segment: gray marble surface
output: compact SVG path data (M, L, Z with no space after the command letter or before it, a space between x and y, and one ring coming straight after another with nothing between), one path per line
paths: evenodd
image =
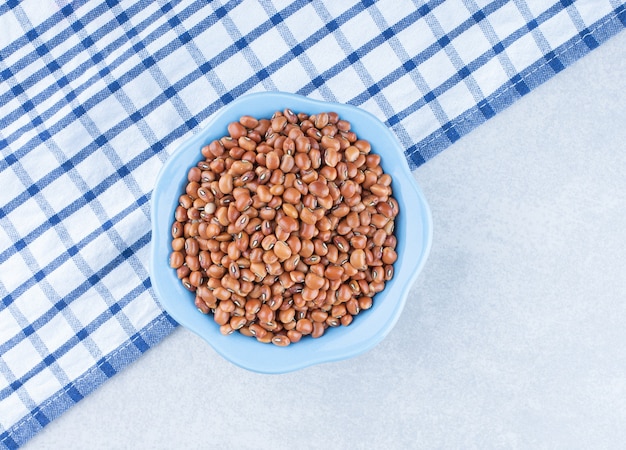
M378 347L354 359L314 367L286 375L270 376L251 373L226 362L194 334L180 328L154 349L40 432L25 449L143 448L297 449L464 448L622 448L626 439L626 97L626 33L620 34L418 169L414 174L431 205L435 229L431 255L417 282L411 287L408 305L392 333Z

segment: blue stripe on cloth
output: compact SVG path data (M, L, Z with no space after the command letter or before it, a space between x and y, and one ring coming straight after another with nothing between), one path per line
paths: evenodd
M146 351L159 342L177 326L176 322L167 314L163 313L149 324L139 333L133 336L126 342L70 384L65 386L41 405L37 410L0 435L0 444L8 448L17 448L22 445L43 427L41 421L51 421L89 394L104 382L120 371ZM136 345L139 340L144 344Z
M520 74L518 83L510 82L502 86L493 94L484 100L491 110L496 114L512 104L521 95L519 91L519 84L524 83L523 92L527 92L551 78L555 73L549 61L542 58ZM444 150L450 145L450 141L444 132L440 130L431 134L420 142L407 148L406 152L410 165L414 168ZM592 36L595 41L601 44L626 27L626 7L620 6L611 13L589 27L588 34ZM567 67L588 53L592 50L587 44L582 36L578 35L554 50L554 58L558 58L563 67ZM480 107L476 106L470 109L460 116L451 124L460 136L464 136L486 120L484 114L480 114Z
M241 20L241 1L205 2L200 0L151 2L147 0L63 3L60 7L27 0L0 3L0 22L12 31L0 36L0 153L0 226L0 260L20 272L0 271L0 311L4 333L0 346L0 407L10 398L28 412L5 424L0 413L0 447L15 448L155 344L177 324L161 312L151 294L145 258L150 237L148 211L152 178L175 144L191 133L221 107L247 92L258 90L289 90L300 94L362 106L386 122L404 145L411 169L417 167L594 48L626 26L624 4L618 0L598 0L604 19L570 1L547 3L542 10L522 0L462 1L462 9L442 0L433 0L398 9L395 0L313 3L303 0L274 5L267 2L246 4L254 13ZM29 387L45 376L49 386L59 386L45 400ZM93 362L83 374L69 373L67 358ZM97 334L105 331L123 342L119 347L107 350ZM140 326L131 311L139 303L152 313ZM553 46L555 22L567 36ZM55 323L54 342L50 341L50 326ZM44 8L44 14L34 13L33 8Z
M301 44L307 49L325 35L324 29L320 29ZM48 132L52 136L62 129L74 118L71 116L66 116L63 121L58 123L50 128ZM80 106L82 112L78 115L82 116L93 106L98 102L101 97L100 95L96 95L89 99L95 102L88 101ZM210 62L211 66L215 66L233 54L235 50L232 45L226 52L222 52L216 60ZM140 116L146 116L164 102L168 100L167 96L159 97L160 102L156 102L152 104L152 108L140 111ZM178 91L183 86L190 83L201 75L198 73L193 73L191 79L183 79L178 85L173 87L174 91ZM383 40L376 40L369 43L359 50L361 54L365 54L374 47L381 44ZM276 67L269 67L266 69L269 73L274 72L288 61L285 54ZM241 86L236 91L244 92L252 86L253 79L248 79L246 83ZM343 62L334 66L332 71L336 72L342 70L348 65L348 61L344 60ZM342 23L350 19L351 10L335 20L338 23ZM117 81L116 85L122 85L134 78L132 75L123 78ZM407 19L402 22L400 31L412 23L412 19L409 15ZM37 141L31 141L23 148L27 151L35 147ZM314 86L310 85L300 90L299 93L306 95ZM41 184L45 186L49 180L53 180L57 174L51 173L47 180L42 180ZM331 71L322 74L322 79L326 79L332 77ZM356 98L351 102L357 104L362 103L366 99L360 98ZM207 116L222 104L218 103L206 113ZM25 199L18 197L13 202L14 205L18 204ZM293 10L286 10L281 12L281 16L284 14L288 15L294 12ZM453 36L461 32L463 28L461 28L450 34ZM431 46L425 53L424 57L426 57L430 51L433 51ZM157 56L158 59L167 56L167 51L166 54ZM372 96L369 89L365 98ZM17 131L14 135L9 137L17 138ZM127 123L122 123L117 125L127 126ZM162 32L162 30L158 29L154 33ZM137 66L131 70L130 74L134 73L133 71ZM501 4L501 2L494 2L493 4ZM464 27L469 26L467 22ZM24 130L17 130L20 132L26 131ZM116 134L117 130L111 134ZM63 105L59 104L59 108Z
M85 281L66 297L58 300L51 308L30 325L30 330L24 330L4 343L0 349L1 354L5 353L24 339L24 337L36 336L35 332L48 323L57 313L63 313L67 318L68 314L68 305L75 299L83 295L116 267L127 257L135 253L149 243L149 235L145 235L131 247L106 265L98 272ZM108 320L115 316L118 320L125 320L125 315L116 315L125 306L135 299L146 289L147 278L143 282L136 286L127 293L89 323L83 324L80 329L75 330L75 339L71 339L50 354L55 360L66 354L76 343L76 340L82 341ZM0 370L7 379L12 379L11 383L17 383L21 386L45 367L50 365L45 360L41 362L17 380L9 374L7 370ZM10 389L0 390L0 398L4 398L10 394ZM97 349L91 352L93 356L99 355Z

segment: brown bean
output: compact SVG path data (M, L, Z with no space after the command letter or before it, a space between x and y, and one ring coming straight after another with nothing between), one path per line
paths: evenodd
M337 248L340 252L347 252L349 249L349 245L347 241L344 237L340 236L336 236L335 238L334 236L333 242Z
M246 136L242 136L237 139L237 143L241 149L245 150L246 151L252 151L256 149L257 143L250 137Z
M253 314L257 314L260 309L262 305L261 301L258 299L250 299L246 301L245 308L246 313Z
M285 189L285 186L282 184L276 184L271 187L270 188L270 193L274 196L280 196L284 193Z
M340 160L337 164L336 166L337 176L337 180L341 182L346 181L348 178L348 168L346 163Z
M316 234L317 230L314 224L308 224L303 222L300 227L299 230L299 236L303 239L311 240Z
M352 162L356 161L360 153L360 150L355 146L350 145L344 152L344 154L346 161Z
M301 294L303 299L306 301L311 301L315 299L318 295L319 294L319 290L317 289L313 289L307 286L305 286L302 290ZM306 282L306 277L305 280Z
M265 236L261 243L261 247L265 250L271 250L274 246L277 240L276 236L272 234Z
M278 311L282 304L283 300L282 294L284 291L282 287L279 283L275 283L272 288L272 291L276 290L276 293L273 292L274 294L267 303L272 311Z
M352 292L348 284L342 284L337 291L337 299L342 303L347 301L351 298L352 294Z
M275 232L275 234L278 240L286 241L291 235L290 232L289 232L285 230L280 227L276 227Z
M178 237L178 238L173 239L172 244L172 249L175 251L179 251L183 250L185 243L186 240L183 238L182 237Z
M296 205L300 203L301 197L302 195L300 191L293 187L288 187L290 188L285 189L282 195L283 201L288 203L292 205Z
M184 222L188 220L188 209L185 208L181 206L178 206L175 211L175 220L179 222Z
M275 133L279 133L280 132L286 127L287 123L287 118L281 115L274 117L271 121L271 128Z
M312 208L318 207L317 206L317 199L311 194L307 194L302 198L302 202L301 202L303 207Z
M320 309L317 309L312 311L310 316L312 321L317 322L325 322L328 316L327 312Z
M250 236L249 243L249 248L254 249L260 246L263 239L264 239L265 235L260 231L256 231Z
M308 153L311 149L311 144L309 140L306 136L302 135L298 137L295 140L296 151L303 154Z
M360 139L353 141L353 145L358 148L360 152L366 154L370 153L371 149L371 145L368 141Z
M318 238L313 241L314 245L314 250L315 254L322 257L327 255L328 251L328 247L324 239ZM320 235L319 233L318 236Z
M253 168L253 164L251 162L243 160L234 161L230 167L229 172L234 176L240 176L246 173L251 172Z
M309 192L313 195L317 197L325 197L330 194L329 193L329 189L327 185L327 184L320 180L318 180L309 184L308 189Z
M345 219L347 224L351 229L355 229L360 226L360 220L358 215L355 211L351 211L346 217Z
M274 170L279 168L280 164L280 158L276 152L274 151L270 151L266 156L266 167L271 170Z
M302 333L294 329L290 329L292 330L287 331L287 337L290 339L291 343L296 343L300 341L302 337Z
M350 244L353 248L358 249L365 249L367 245L368 240L366 236L362 235L354 235L350 240Z
M268 187L264 185L259 185L256 191L256 195L261 202L265 203L269 202L272 198L273 197L270 191L269 187Z
M305 274L302 272L298 270L294 270L288 273L291 279L294 283L303 283L305 280Z
M346 216L350 213L350 207L344 203L342 203L332 208L331 212L331 215L340 218L342 218Z
M228 173L224 173L220 178L218 182L220 192L224 194L228 194L232 192L233 186L233 176Z
M278 316L279 320L283 323L286 323L291 322L295 320L295 311L293 308L289 308L284 310L279 311Z
M190 270L193 271L197 271L201 269L198 256L196 255L186 255L185 258L185 263Z
M384 268L384 280L386 281L390 281L393 277L394 273L394 269L392 265L386 265Z
M282 209L285 214L290 217L297 219L299 215L298 209L290 203L283 203L282 205Z
M358 186L354 181L350 180L347 180L342 183L340 190L341 195L345 198L350 198L354 196L357 192L357 186Z
M214 321L219 325L224 325L228 323L229 323L231 317L229 312L221 308L216 308L214 312Z
M314 124L316 128L321 129L327 126L330 122L331 113L321 112L323 113L318 113L314 118Z
M185 260L185 257L182 252L178 251L175 251L170 254L170 267L176 269L180 267L184 264Z
M300 240L301 248L299 252L299 253L302 258L307 258L314 254L314 245L312 241L308 239L302 239Z
M245 136L247 133L246 127L245 127L239 122L233 122L229 124L227 128L228 132L232 138L238 140L241 136Z
M320 337L324 334L325 330L324 324L319 322L313 322L313 329L311 333L311 337L315 338L319 338Z
M260 231L266 236L270 234L274 231L273 223L269 221L272 219L264 219L261 225Z
M366 310L371 308L373 303L372 298L367 296L363 296L358 298L358 302L360 310Z
M366 268L365 257L365 253L363 249L355 249L351 254L350 259L350 263L355 269L359 270L363 270Z
M323 135L320 142L322 148L327 149L331 149L337 152L340 150L340 143L338 139L329 135Z
M284 154L281 160L280 169L285 173L287 173L291 171L295 166L295 161L293 157L289 154Z
M227 126L228 135L213 141L200 150L205 159L187 171L187 184L174 215L170 261L184 287L196 293L196 305L202 312L217 311L221 333L229 334L236 330L261 342L283 345L299 341L304 333L298 330L298 324L315 337L323 336L326 328L350 324L359 311L371 307L373 294L381 291L393 275L393 263L397 259L393 220L399 213L398 203L391 195L391 176L383 172L380 155L371 153L371 143L357 137L350 124L334 112L309 115L285 108L268 120L245 116ZM280 320L269 314L266 309L278 312Z
M232 203L228 205L227 210L227 219L230 225L234 222L240 217L241 213L234 204L232 204Z
M332 197L329 195L325 197L321 197L317 199L318 205L326 210L330 210L333 206L333 201Z
M201 178L201 170L197 166L189 169L187 178L189 182L200 182Z
M325 279L320 276L310 272L306 275L305 280L305 285L309 288L313 290L319 290L324 284L324 280Z
M249 325L249 330L252 335L257 337L258 338L262 338L268 334L267 330L263 328L263 327L256 323Z
M265 323L271 322L274 320L275 314L273 310L267 304L263 304L259 310L257 314L257 316L259 320L262 324Z
M233 262L230 263L228 267L228 271L229 275L235 279L239 279L241 275L239 267L237 263L233 261Z
M324 161L327 166L333 168L338 164L341 159L341 155L339 154L338 150L333 147L328 147L324 152ZM334 179L336 178L336 174L333 178Z
M185 209L189 209L193 204L193 198L186 194L184 194L179 197L179 205Z
M289 246L286 242L282 241L276 241L273 249L279 261L284 261L292 256L292 252Z
M276 216L276 210L268 206L262 208L258 211L259 217L262 221L258 229L263 230L264 226L267 228L268 227L268 231L271 232L271 222ZM267 234L264 230L260 232ZM264 224L266 223L269 225Z
M251 263L250 268L250 269L254 274L257 278L261 280L265 278L267 274L266 266L267 265L263 263L259 261L260 262L255 262Z
M189 281L191 285L195 287L199 287L203 283L204 279L202 273L199 271L194 271L189 274Z
M355 298L351 298L346 304L346 309L349 314L353 316L358 314L359 313L361 308L360 309L359 301Z
M341 317L340 322L342 326L348 326L352 323L353 319L353 316L350 314L345 314L345 315Z
M268 272L270 274L269 265L278 262L278 258L272 249L271 249L264 252L262 257L262 261L266 264L266 268Z
M377 213L372 215L371 223L374 227L379 228L384 228L387 224L389 222L389 218Z
M229 299L227 299L219 302L218 308L227 312L230 313L234 311L236 307L233 301Z
M384 264L393 264L397 259L397 255L394 249L393 249L389 247L385 247L383 250L382 255L382 260Z
M373 234L372 238L372 242L373 242L375 246L382 246L384 243L387 237L387 235L384 230L380 229L379 229Z
M288 216L284 216L277 220L277 225L281 227L284 230L290 233L298 230L298 222L294 219Z
M278 334L273 337L271 341L274 345L281 347L285 347L291 344L291 342L287 335Z
M389 234L386 238L384 244L384 246L389 247L393 249L395 249L397 242L396 237L393 235Z
M389 192L389 187L381 185L382 184L373 184L373 185L369 187L370 192L374 195L380 198L382 198L388 196Z
M249 241L250 239L248 234L244 231L240 231L235 237L234 243L235 242L237 248L242 252L243 252L248 249L249 245Z
M234 316L230 319L229 323L232 329L235 330L240 330L247 322L246 318L242 316Z
M308 194L308 187L303 181L301 178L297 178L294 182L294 186L293 186L301 195L305 195Z
M253 117L248 115L245 115L240 117L239 121L244 127L248 129L252 129L256 128L259 124L259 120Z
M194 303L196 307L200 312L204 314L208 314L210 311L210 309L206 303L200 296L196 295L194 302Z
M309 208L304 207L300 212L300 219L303 223L311 225L315 224L317 220L316 216L310 208Z
M307 335L312 333L313 329L313 322L307 318L303 318L303 319L298 320L296 326L296 330L304 335Z

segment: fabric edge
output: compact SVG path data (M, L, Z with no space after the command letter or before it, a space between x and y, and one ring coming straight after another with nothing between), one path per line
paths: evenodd
M178 325L167 313L163 312L134 336L98 362L78 378L51 396L38 408L32 411L0 435L0 449L14 450L24 445L42 429L70 408L99 387L106 381L136 360L149 349L153 347L172 332ZM136 345L137 340L147 344L146 348Z
M541 58L519 74L515 80L509 80L491 95L474 107L469 109L451 121L448 128L437 130L419 142L406 149L405 154L411 171L415 171L420 166L437 155L464 136L511 105L519 99L556 75L626 28L626 7L620 6L591 26L589 33L578 35L563 44L552 52L553 56L549 58ZM556 71L551 63L557 57L562 66ZM589 36L594 39L598 45L589 45Z

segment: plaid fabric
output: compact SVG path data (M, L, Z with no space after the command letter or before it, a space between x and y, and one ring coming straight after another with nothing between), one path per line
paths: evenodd
M152 293L146 264L150 239L149 200L155 176L170 152L201 126L218 109L240 95L253 91L278 90L357 105L383 119L405 147L407 160L414 169L597 46L626 26L625 2L621 0L432 0L428 2L401 0L321 2L297 1L69 1L9 0L0 4L0 226L0 447L15 448L171 332L177 324L160 309Z

